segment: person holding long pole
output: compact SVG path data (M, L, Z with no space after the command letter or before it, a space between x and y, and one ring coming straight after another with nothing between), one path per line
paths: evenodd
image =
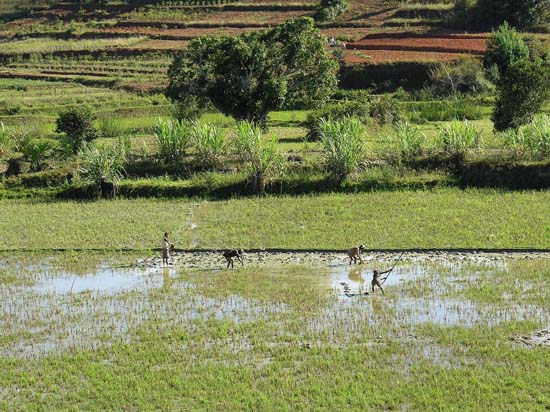
M371 284L372 288L372 293L374 294L375 289L375 285L379 287L383 294L385 294L384 290L383 290L382 286L391 273L393 271L397 264L401 259L403 255L402 253L399 258L392 267L392 268L386 271L380 272L376 269L373 272L373 276ZM382 274L383 275L387 273L388 274L387 276L381 279Z

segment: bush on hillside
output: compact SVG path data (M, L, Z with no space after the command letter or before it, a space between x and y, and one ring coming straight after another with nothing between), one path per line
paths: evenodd
M315 17L317 20L324 21L334 20L337 17L342 14L347 10L348 6L347 2L344 0L321 0L318 7L318 11Z
M479 59L472 57L465 57L453 62L445 62L434 66L429 75L432 87L435 94L439 96L446 96L459 94L470 95L484 93L488 92L494 89L493 85L487 80L483 66Z
M95 116L88 107L80 107L61 112L56 122L56 132L65 134L73 154L77 153L84 142L89 142L95 139L98 133L93 124Z
M308 129L307 138L308 140L313 141L318 140L320 135L319 128L323 120L325 121L332 120L332 121L341 120L347 117L353 117L365 123L366 123L371 111L369 103L364 100L359 100L355 101L344 101L339 103L328 105L320 109L314 111L309 114L305 123L305 127Z
M389 96L385 95L378 97L374 98L371 102L370 109L370 116L377 121L380 125L389 124L393 125L404 119L404 117L401 110L398 105L397 101Z

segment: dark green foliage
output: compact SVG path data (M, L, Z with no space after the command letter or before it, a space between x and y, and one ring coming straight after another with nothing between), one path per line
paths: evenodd
M93 124L95 116L88 107L80 107L78 108L70 109L60 113L56 123L56 132L65 134L71 147L72 153L76 154L82 145L83 142L92 141L97 137L97 131Z
M456 15L456 19L461 25L472 26L488 29L499 26L505 22L516 28L523 29L537 25L545 20L550 9L550 0L477 0L477 2L472 0L458 0L455 9Z
M535 61L525 61L512 66L502 74L499 82L498 91L493 117L495 130L500 131L513 128L514 129L531 121L536 113L540 111L543 105L549 96L550 78L550 72L547 63L540 60Z
M530 55L530 50L518 33L506 23L502 24L487 41L487 50L484 59L484 67L492 77L492 81L498 82L498 78L499 74L505 71L511 66L519 62L528 60Z
M317 20L323 21L334 20L338 16L342 14L347 10L348 6L347 2L344 0L321 0L319 5L317 14L315 16Z
M473 57L466 57L454 62L446 62L436 65L430 72L430 79L434 93L439 96L446 96L460 94L470 95L487 92L492 89L492 86L485 76L484 70L480 60Z
M242 34L236 37L198 38L191 41L187 50L175 57L169 71L169 85L166 92L167 96L185 106L191 98L193 104L204 106L209 101L223 113L241 120L258 123L264 123L268 112L283 107L305 107L318 106L326 102L335 89L336 83L337 63L330 59L325 48L325 37L314 26L313 20L308 18L293 19L269 31L263 31Z
M356 101L346 101L334 104L327 105L310 113L306 119L305 126L308 130L307 139L311 141L318 140L319 136L319 127L323 119L326 121L337 121L342 120L345 118L356 118L366 122L370 112L369 102L358 100Z
M549 60L538 48L534 48L535 52L531 53L530 49L517 32L505 23L498 29L488 41L488 49L485 61L485 67L491 74L497 86L497 95L493 118L495 130L500 131L512 128L516 129L520 126L531 121L536 113L541 110L542 106L549 96L550 79ZM529 44L536 45L533 41Z
M433 67L433 63L429 62L396 62L394 63L372 64L349 64L341 66L339 76L339 87L343 89L369 89L373 93L382 93L393 92L400 88L408 91L421 89L429 79L429 74Z
M478 0L476 11L479 21L487 27L494 27L508 21L513 27L524 28L540 23L540 19L548 8L550 4L548 0Z

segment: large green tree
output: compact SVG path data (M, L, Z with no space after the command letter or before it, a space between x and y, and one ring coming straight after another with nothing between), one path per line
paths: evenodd
M500 131L512 128L516 129L520 126L531 121L536 113L540 111L549 96L550 80L550 60L548 54L543 52L537 43L533 41L528 45L515 30L505 23L494 32L492 37L488 41L488 49L483 62L497 88L497 93L493 118L495 129Z
M166 91L166 95L183 106L198 104L203 106L209 102L222 112L238 119L256 123L264 123L269 111L284 107L316 107L327 101L336 88L338 63L329 57L326 48L326 40L311 18L300 18L291 20L271 30L245 33L235 37L203 37L192 40L187 49L175 57L169 71L169 85Z

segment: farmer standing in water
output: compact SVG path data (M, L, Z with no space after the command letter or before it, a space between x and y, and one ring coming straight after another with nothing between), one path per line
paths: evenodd
M362 244L358 247L353 247L348 250L348 258L350 259L350 263L349 263L351 266L352 262L357 265L357 261L359 258L360 264L363 264L363 260L361 257L361 252L366 250L364 245Z
M387 278L388 277L383 278L381 283L380 281L380 277L384 274L389 273L393 270L393 268L386 271L380 272L376 269L373 272L373 276L371 284L372 288L372 292L374 295L375 287L376 286L378 286L381 290L383 294L385 294L383 288L382 289L382 284Z
M165 231L162 244L162 259L163 265L168 265L169 263L168 259L169 260L171 249L173 248L173 244L169 241L168 237L169 233Z

